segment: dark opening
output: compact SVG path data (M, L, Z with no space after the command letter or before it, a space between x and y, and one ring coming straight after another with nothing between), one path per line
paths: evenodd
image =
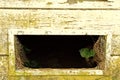
M98 65L97 61L94 61L93 57L90 57L90 62L88 62L80 55L79 50L82 48L90 48L92 49L94 45L97 41L99 37L98 35L94 36L76 35L16 35L15 37L16 57L16 65L20 67L20 65L25 66L23 67L36 68L93 68L97 66Z

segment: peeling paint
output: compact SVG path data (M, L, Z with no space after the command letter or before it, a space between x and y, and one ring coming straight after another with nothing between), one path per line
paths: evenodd
M120 56L114 56L112 59L111 64L115 64L111 66L112 70L112 80L119 80L120 78Z
M0 7L9 7L7 8L16 7L21 9L14 9L15 8L9 9L0 9L0 80L119 80L120 78L120 56L119 58L120 50L120 12L119 7L120 7L119 3L120 1L118 0L110 0L114 2L97 2L99 1L93 2L85 2L69 5L68 3L62 4L68 0L62 0L58 1L54 0L4 0L0 0L1 4ZM58 73L57 71L55 72L53 71L56 75L57 76L49 75L39 76L38 74L44 73L45 74L53 74L48 70L44 71L37 69L39 70L32 71L35 73L29 73L33 70L27 68L16 70L15 67L15 57L14 53L8 54L10 52L14 52L14 50L12 49L8 51L10 45L15 45L11 43L10 43L8 39L9 35L8 34L8 30L11 29L26 29L30 28L35 29L42 29L40 32L42 33L43 30L47 30L43 32L43 36L45 34L54 34L54 32L56 32L59 34L63 32L71 31L72 34L78 34L79 31L76 30L86 30L90 33L94 32L97 30L112 30L112 42L107 45L111 44L112 48L112 54L116 54L118 56L114 56L106 55L111 58L105 60L109 60L107 67L108 69L105 71L103 71L103 74L111 73L107 75L108 76L104 75L99 76L95 74L102 74L102 71L90 72L86 72L82 71L77 73L78 69L76 72L69 70L68 72L64 71L62 72L60 69L61 75L57 75ZM46 10L36 9L37 8L65 8L65 9L61 10L56 10L44 9ZM55 31L51 32L51 31L55 29L58 30L63 29L63 30L59 32ZM78 10L68 10L73 8L76 9L80 9ZM31 7L27 9L22 9L27 7ZM25 34L20 32L16 34ZM98 9L97 8L101 10L94 10L94 9ZM108 10L108 9L112 9L113 10ZM65 10L67 8L70 8L66 10ZM93 9L93 10L89 10L89 9ZM90 32L90 30L94 30L92 31ZM84 35L86 34L87 35L85 32ZM29 9L32 8L34 9ZM36 72L39 71L41 72ZM70 75L65 75L68 74Z
M8 57L6 56L0 56L0 75L2 74L6 75L5 74L7 75L8 71Z
M104 80L102 79L107 80L111 80L110 77L106 76L24 76L24 78L26 80L34 80L32 79L41 80ZM22 76L19 76L13 77L11 75L10 80L19 80L23 78Z

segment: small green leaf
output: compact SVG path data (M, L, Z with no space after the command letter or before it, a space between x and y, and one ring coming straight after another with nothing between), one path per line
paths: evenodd
M95 51L94 53L93 49L83 48L79 50L81 57L88 59L89 58L94 56L95 55Z
M92 57L96 54L95 53L92 48L90 51L90 57Z

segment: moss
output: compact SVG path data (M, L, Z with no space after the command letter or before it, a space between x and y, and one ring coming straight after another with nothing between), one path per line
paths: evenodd
M9 80L111 80L109 76L11 76L10 75Z
M119 54L120 50L120 45L117 44L120 44L120 36L118 35L114 35L112 41L112 53L115 54Z
M9 24L10 27L12 24L13 28L15 26L17 26L17 28L22 27L23 28L34 27L38 24L39 20L38 16L37 15L37 14L24 13L24 11L22 14L22 11L19 15L19 13L15 14L10 14L12 13L6 14L6 16L3 15L3 20L5 21L0 22L0 25L3 25L3 23L6 28ZM14 25L14 26L13 27L13 25Z
M9 73L8 72L8 57L4 56L0 56L0 73L5 74Z
M24 2L30 2L32 0L21 0Z
M50 2L47 2L47 5L52 5L54 3Z
M115 64L113 65L112 65L111 69L112 67L112 80L119 80L120 78L120 57L115 58L117 59L113 59L114 61L113 60L111 64Z
M0 55L1 53L2 51L3 53L3 48L0 46Z
M59 23L62 25L68 25L73 22L71 21L63 21Z

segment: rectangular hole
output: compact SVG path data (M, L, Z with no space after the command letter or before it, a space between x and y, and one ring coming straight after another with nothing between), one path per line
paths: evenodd
M16 35L14 36L15 42L14 41L15 49L15 56L16 60L15 61L16 69L21 69L27 67L27 68L38 69L44 69L48 68L57 69L65 69L74 68L76 69L81 68L85 68L104 69L105 65L105 51L106 43L105 36L95 35ZM95 53L96 54L88 59L90 60L87 60L81 56L79 50L83 49L84 48L93 49Z

